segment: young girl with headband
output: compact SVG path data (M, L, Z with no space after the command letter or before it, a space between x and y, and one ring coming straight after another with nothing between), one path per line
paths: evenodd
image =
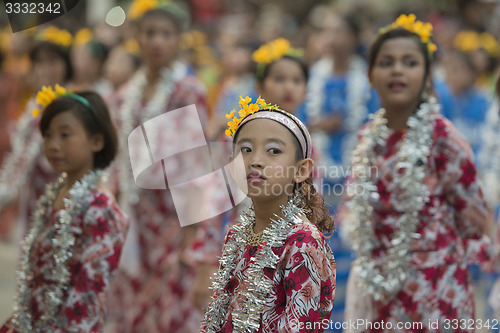
M471 262L487 261L492 254L489 239L486 235L487 207L477 177L470 146L458 133L454 126L440 114L438 105L433 97L429 97L426 88L431 85L431 60L436 47L430 40L432 25L415 20L415 15L401 15L395 22L381 31L370 50L368 75L371 83L378 93L383 107L359 133L359 141L354 154L351 181L351 193L346 193L343 222L348 230L348 236L357 255L352 267L347 292L346 320L363 319L372 326L358 326L355 331L391 331L403 323L409 323L400 330L404 332L419 330L430 332L454 330L456 321L469 323L474 321L474 297L468 267ZM460 332L474 332L475 325L461 325Z
M253 53L252 58L257 64L256 78L257 82L256 88L258 94L269 103L278 105L285 110L297 115L300 107L304 101L306 94L308 74L308 69L302 59L302 51L292 47L289 41L283 38L279 38L263 45Z
M322 233L334 231L334 223L321 198L312 185L310 175L314 164L311 158L311 140L305 125L290 113L283 111L259 98L255 104L248 104L252 100L248 97L240 101L242 108L239 112L240 118L236 118L233 111L228 116L231 120L226 134L231 135L234 141L233 161L242 157L244 167L234 170L237 180L243 181L253 205L241 215L241 223L234 225L226 235L218 272L213 283L214 294L202 324L201 332L304 332L308 331L321 332L327 327L333 304L335 289L335 261Z
M32 227L25 239L20 267L17 273L18 291L13 316L0 328L0 332L100 332L104 330L105 316L104 306L107 293L117 267L128 224L113 196L102 186L102 172L114 159L117 149L117 136L107 108L101 97L93 92L69 92L57 85L55 91L46 87L39 93L37 98L45 108L40 121L40 128L43 138L43 150L54 171L61 174L60 178L46 188L45 194L39 198Z

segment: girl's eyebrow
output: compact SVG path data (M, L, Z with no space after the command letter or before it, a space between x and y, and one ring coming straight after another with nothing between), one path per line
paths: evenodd
M284 146L286 146L286 143L282 140L279 138L268 138L270 139L266 139L266 143L276 143L280 144ZM248 138L242 138L238 140L236 144L247 143L252 143L253 141L252 139Z

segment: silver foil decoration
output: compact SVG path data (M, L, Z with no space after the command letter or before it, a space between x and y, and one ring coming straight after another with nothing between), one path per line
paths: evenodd
M370 174L370 169L376 159L375 146L384 146L389 135L384 109L379 110L372 118L372 122L361 132L361 139L353 155L353 186L364 189L345 204L350 211L349 234L353 241L353 247L357 254L353 267L358 275L357 285L377 300L393 296L401 290L411 269L410 256L411 242L420 236L415 233L419 218L419 212L429 200L429 190L423 182L425 175L432 142L433 128L433 113L440 109L434 97L426 103L422 103L417 112L410 116L407 122L407 133L396 155L397 160L396 169L393 174L393 189L394 207L400 214L392 224L398 227L391 240L392 246L388 249L384 267L380 267L372 256L372 251L380 245L374 233L373 218L373 204L377 202L379 198L377 188Z
M29 260L31 248L34 241L45 228L48 221L48 213L59 191L65 184L65 175L61 176L58 180L47 186L45 193L37 202L37 209L34 215L34 224L30 231L25 238L22 248L23 254L19 268L16 274L18 285L18 290L14 307L13 323L18 332L29 332L38 331L50 323L61 319L57 317L64 293L67 289L70 277L70 273L66 263L72 255L72 248L75 243L75 237L71 230L72 221L87 208L89 194L98 187L101 179L101 170L90 172L72 186L69 192L71 199L64 199L64 208L60 212L54 226L56 232L52 242L51 252L45 255L49 258L54 258L56 265L51 269L42 270L43 279L54 282L43 290L43 299L47 302L38 306L42 313L40 319L36 323L32 322L31 308L32 292L28 285L33 276L33 272L38 269Z
M263 232L263 240L258 246L256 254L250 260L243 283L247 288L239 293L247 300L242 308L232 313L233 326L233 333L251 333L259 329L261 316L267 298L272 288L273 281L264 275L264 268L276 268L280 258L274 254L271 247L282 247L290 231L301 219L297 216L303 213L303 209L299 208L300 200L295 196L288 201L287 205L281 207L283 218L275 214L276 220L271 220L271 224ZM255 220L254 210L250 208L241 215L242 223L234 226L235 234L226 243L223 248L223 253L219 260L220 268L213 278L211 289L214 289L214 294L206 311L201 328L201 333L218 333L227 319L228 307L233 296L224 290L229 281L234 276L239 251L243 251L247 243L247 236L246 231L249 225L253 225Z

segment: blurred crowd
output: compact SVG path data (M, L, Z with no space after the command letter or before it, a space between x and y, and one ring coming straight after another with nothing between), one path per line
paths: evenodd
M224 115L238 106L238 96L258 96L256 75L257 67L251 55L262 44L284 36L294 47L301 50L308 69L308 81L306 97L294 112L307 123L313 136L319 166L331 167L318 171L319 185L334 189L345 180L346 173L324 171L334 166L339 170L347 170L355 143L355 135L371 113L380 107L376 93L369 86L366 75L368 48L380 28L388 24L401 13L414 13L419 19L433 23L433 41L437 46L433 71L433 91L441 104L443 114L451 120L472 146L490 208L493 234L500 206L500 126L498 97L496 93L500 54L500 0L402 1L334 0L330 1L192 0L178 2L190 15L190 23L183 31L178 57L188 65L188 70L202 82L207 92L208 122L206 133L209 140L218 140L223 136L227 121ZM0 161L10 149L17 122L21 115L32 110L33 95L43 86L59 83L71 88L91 88L103 96L116 117L128 82L142 65L143 56L136 40L134 22L128 19L115 28L104 21L94 24L86 15L90 2L81 1L78 6L66 15L36 28L12 33L7 20L0 21ZM337 261L337 291L332 319L342 321L346 281L353 255L342 240L342 225L329 241ZM473 267L472 271L477 287L477 313L484 318L492 318L493 314L487 296L496 277ZM27 204L20 199L3 208L0 195L0 239L12 239L19 207ZM324 194L334 214L341 195L334 190ZM107 0L108 7L120 6L127 12L131 2ZM281 106L294 97L284 90L275 102Z

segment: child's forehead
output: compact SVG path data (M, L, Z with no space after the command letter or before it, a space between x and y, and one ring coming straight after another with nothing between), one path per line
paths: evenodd
M294 135L282 124L276 121L269 119L254 119L242 125L244 126L239 130L236 142L240 142L244 140L249 141L270 141L274 139L276 141L280 140L284 142L292 141Z
M394 37L396 38L391 38L384 41L381 46L379 51L379 55L383 53L421 53L418 40L412 37Z

